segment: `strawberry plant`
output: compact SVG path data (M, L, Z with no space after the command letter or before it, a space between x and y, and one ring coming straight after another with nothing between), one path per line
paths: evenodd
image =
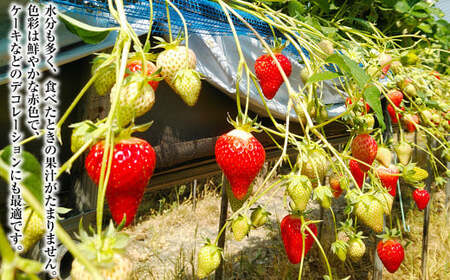
M449 175L445 163L433 153L441 148L448 157L449 99L450 78L444 73L438 73L429 65L436 65L442 49L431 44L420 55L400 47L399 42L404 43L415 36L404 34L394 38L385 35L394 27L371 25L379 20L356 21L370 31L370 35L347 25L351 15L364 15L371 6L367 1L356 1L350 10L347 1L314 1L307 5L302 1L276 1L256 3L240 0L227 1L216 0L229 26L239 58L234 79L237 113L234 120L228 119L234 129L218 137L214 151L215 159L228 183L223 184L233 212L220 229L214 242L209 241L198 251L196 274L199 278L206 278L219 267L223 256L218 241L228 228L239 242L269 221L269 214L261 205L252 209L262 196L277 188L284 190L293 211L281 220L280 233L288 260L299 265L299 280L308 251L318 249L326 266L328 280L334 275L325 250L317 237L322 220L308 220L308 203L315 203L331 213L336 239L330 250L342 261L359 262L366 252L362 229L367 236L385 231L388 235L377 245L377 253L388 271L396 272L405 254L391 226L397 217L394 201L398 197L401 213L404 207L398 182L404 182L418 188L413 195L419 209L426 207L430 195L420 187L426 177ZM183 24L183 33L173 39L169 8L167 14L168 40L155 38L160 43L152 47L150 43L153 14L150 15L150 30L143 44L127 20L123 1L110 0L107 7L118 26L110 28L93 27L62 15L62 19L68 28L89 43L99 43L111 31L117 31L117 39L111 53L100 54L94 59L91 78L81 90L57 124L57 135L60 141L65 122L92 85L100 96L108 96L111 107L106 118L101 120L84 120L68 126L73 129L70 144L73 156L62 165L57 176L69 170L74 162L86 151L85 169L98 188L96 229L88 233L81 230L78 247L58 226L58 237L75 257L72 267L72 279L126 279L130 277L132 262L122 255L128 239L120 229L132 223L156 165L156 154L149 142L130 135L147 130L152 123L137 125L139 118L150 111L156 101L159 82L163 79L188 106L195 106L201 90L201 75L196 69L196 54L189 47L188 26L180 9L170 1L165 1L179 16ZM27 209L31 234L25 240L28 247L41 237L39 223L44 217L42 206L32 187L24 190L24 197L31 208ZM395 5L378 1L370 17L375 17L382 7L395 15L402 14L410 18L421 18L420 13L430 12L431 6L400 1ZM235 23L246 26L266 52L256 57L254 68L248 65ZM290 45L291 49L271 48L271 43L243 18L242 11L254 16L282 35L277 42L282 46ZM256 179L266 160L266 151L257 137L262 131L271 138L281 154L261 181ZM350 136L340 149L332 144L325 128L339 123L346 127ZM270 125L250 118L252 90L257 92ZM338 113L329 114L329 106L324 100L325 88L333 89L344 105ZM284 119L275 118L267 103L279 100L281 89L286 99ZM416 165L412 152L415 147L428 155L431 174ZM2 238L0 231L1 253L7 264L14 263L17 257ZM439 23L424 15L422 24L402 27L408 30L438 28ZM437 147L406 142L412 132L433 140ZM337 228L334 197L346 203L343 222ZM105 197L117 229L112 224L104 231L103 222ZM17 269L34 275L40 269L36 266L31 271L19 265L1 270L8 276ZM2 178L6 173L9 156L6 148L1 154ZM275 176L280 165L288 169L287 175ZM301 73L292 72L294 63L301 64ZM33 186L39 181L27 178L23 184ZM395 128L399 140L394 142L391 135ZM318 8L323 9L322 21L317 18ZM294 86L293 80L302 80L301 85ZM272 7L288 10L286 15ZM288 150L296 154L288 157ZM37 136L23 142L34 140Z

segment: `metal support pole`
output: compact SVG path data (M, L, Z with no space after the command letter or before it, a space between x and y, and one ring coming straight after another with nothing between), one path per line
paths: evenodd
M431 169L431 164L427 164L427 170L429 175L426 181L426 189L430 194L430 201L425 209L424 214L423 230L422 249L422 260L421 269L422 275L421 280L428 280L427 269L428 247L428 238L430 213L431 195L431 185L434 179L433 172L432 167ZM432 147L434 146L432 141L428 135L427 140L428 145ZM430 160L432 156L428 155L428 160Z
M228 198L226 192L226 184L228 184L228 182L225 178L223 181L222 188L221 206L220 213L220 218L218 232L220 232L220 231L225 224L227 219L228 205ZM221 263L217 269L215 273L215 280L223 280L224 264L222 259ZM219 238L217 246L222 249L224 250L225 246L225 244L226 230L224 230Z

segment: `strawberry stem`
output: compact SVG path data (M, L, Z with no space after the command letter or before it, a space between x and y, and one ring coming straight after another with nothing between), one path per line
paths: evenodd
M0 224L0 253L2 257L3 262L2 267L6 267L5 263L6 264L12 262L12 261L14 258L14 252L10 245L2 226Z
M302 237L302 248L301 259L299 271L298 276L298 280L301 280L302 276L303 266L304 265L305 251L306 248L305 247L306 235L302 227L301 231ZM304 225L305 221L304 217L302 214L300 217L302 225Z
M183 23L185 43L186 55L186 62L185 67L187 70L189 63L188 64L189 59L189 45L188 34L188 30L186 22L184 17L180 11L177 7L177 6L173 4L170 0L166 0L166 4L168 3L176 12L179 16Z
M169 38L169 42L172 43L173 41L173 39L171 25L170 12L168 2L167 0L165 1L166 11L168 26Z
M320 251L323 256L324 257L328 272L329 278L331 280L333 279L331 268L326 254L320 242L312 231L305 223L303 216L301 217L302 221L302 233L304 229L306 229L313 239L314 239L318 246Z

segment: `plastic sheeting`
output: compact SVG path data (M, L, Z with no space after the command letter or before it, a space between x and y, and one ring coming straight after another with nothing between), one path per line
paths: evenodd
M236 90L235 83L239 56L227 22L216 3L205 1L183 1L175 0L174 2L186 15L190 33L189 42L197 57L197 70L205 76L205 80L231 97L236 98ZM111 25L112 22L101 1L90 1L90 9L83 9L86 1L78 1L83 4L73 4L77 1L54 0L60 10L85 22L99 26ZM57 61L60 65L88 55L113 45L117 34L111 34L105 41L98 45L89 46L83 45L61 52L58 56ZM139 34L144 34L148 29L149 24L148 17L148 1L139 1L135 4L128 3L126 7L128 19L131 24ZM241 45L246 60L250 68L253 70L254 62L263 52L263 48L256 38L251 36L251 32L243 27L241 22L238 32ZM330 81L324 83L322 101L329 106L328 110L330 118L345 110L341 94L346 94L337 92ZM283 84L275 98L267 102L268 107L276 118L284 119L286 115L286 108L288 100L287 86ZM299 73L303 67L298 61L299 55L292 46L283 52L289 57L293 67L292 73L289 79L295 91L302 85ZM249 98L252 110L264 115L266 111L257 90L251 81ZM155 17L157 21L154 26L154 32L160 33L167 29L166 18L161 15L165 11L155 10ZM75 39L61 26L58 39L60 47L75 43ZM270 30L264 30L264 23L249 15L243 14L245 18L258 27L259 31L263 31L263 35L270 34ZM241 78L240 90L242 99L246 97L247 82L245 75ZM163 1L154 1L156 9L161 9ZM205 18L200 25L194 25L196 18ZM172 10L172 24L178 22L174 11ZM178 23L173 30L174 35L181 27ZM94 4L98 4L98 12L93 8ZM2 57L6 57L5 53L6 49L2 49ZM295 114L292 110L291 115L295 120ZM233 18L236 24L237 19ZM215 24L218 29L214 28Z

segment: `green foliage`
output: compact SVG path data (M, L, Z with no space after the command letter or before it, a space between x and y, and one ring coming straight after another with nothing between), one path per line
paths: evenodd
M38 160L30 153L24 150L21 155L22 157L22 164L21 166L23 174L23 179L22 183L25 187L29 189L31 193L35 196L38 201L42 202L43 200L42 179L41 172L41 166ZM2 150L0 150L0 176L9 183L10 156L11 158L11 146L7 146Z
M254 2L263 2L275 9L279 9L283 12L307 23L322 31L326 35L334 39L339 39L339 35L334 27L336 24L349 26L369 33L373 33L372 24L388 36L393 36L405 34L415 34L427 37L421 42L418 47L429 47L432 43L436 48L447 50L450 48L450 25L446 20L442 19L444 13L432 3L427 3L427 1L413 0L358 0L354 1L350 0L291 0L289 1L251 1ZM441 51L439 61L435 62L434 68L441 72L445 73L448 66L449 54ZM419 37L404 37L400 43L404 46L410 46L420 39Z

